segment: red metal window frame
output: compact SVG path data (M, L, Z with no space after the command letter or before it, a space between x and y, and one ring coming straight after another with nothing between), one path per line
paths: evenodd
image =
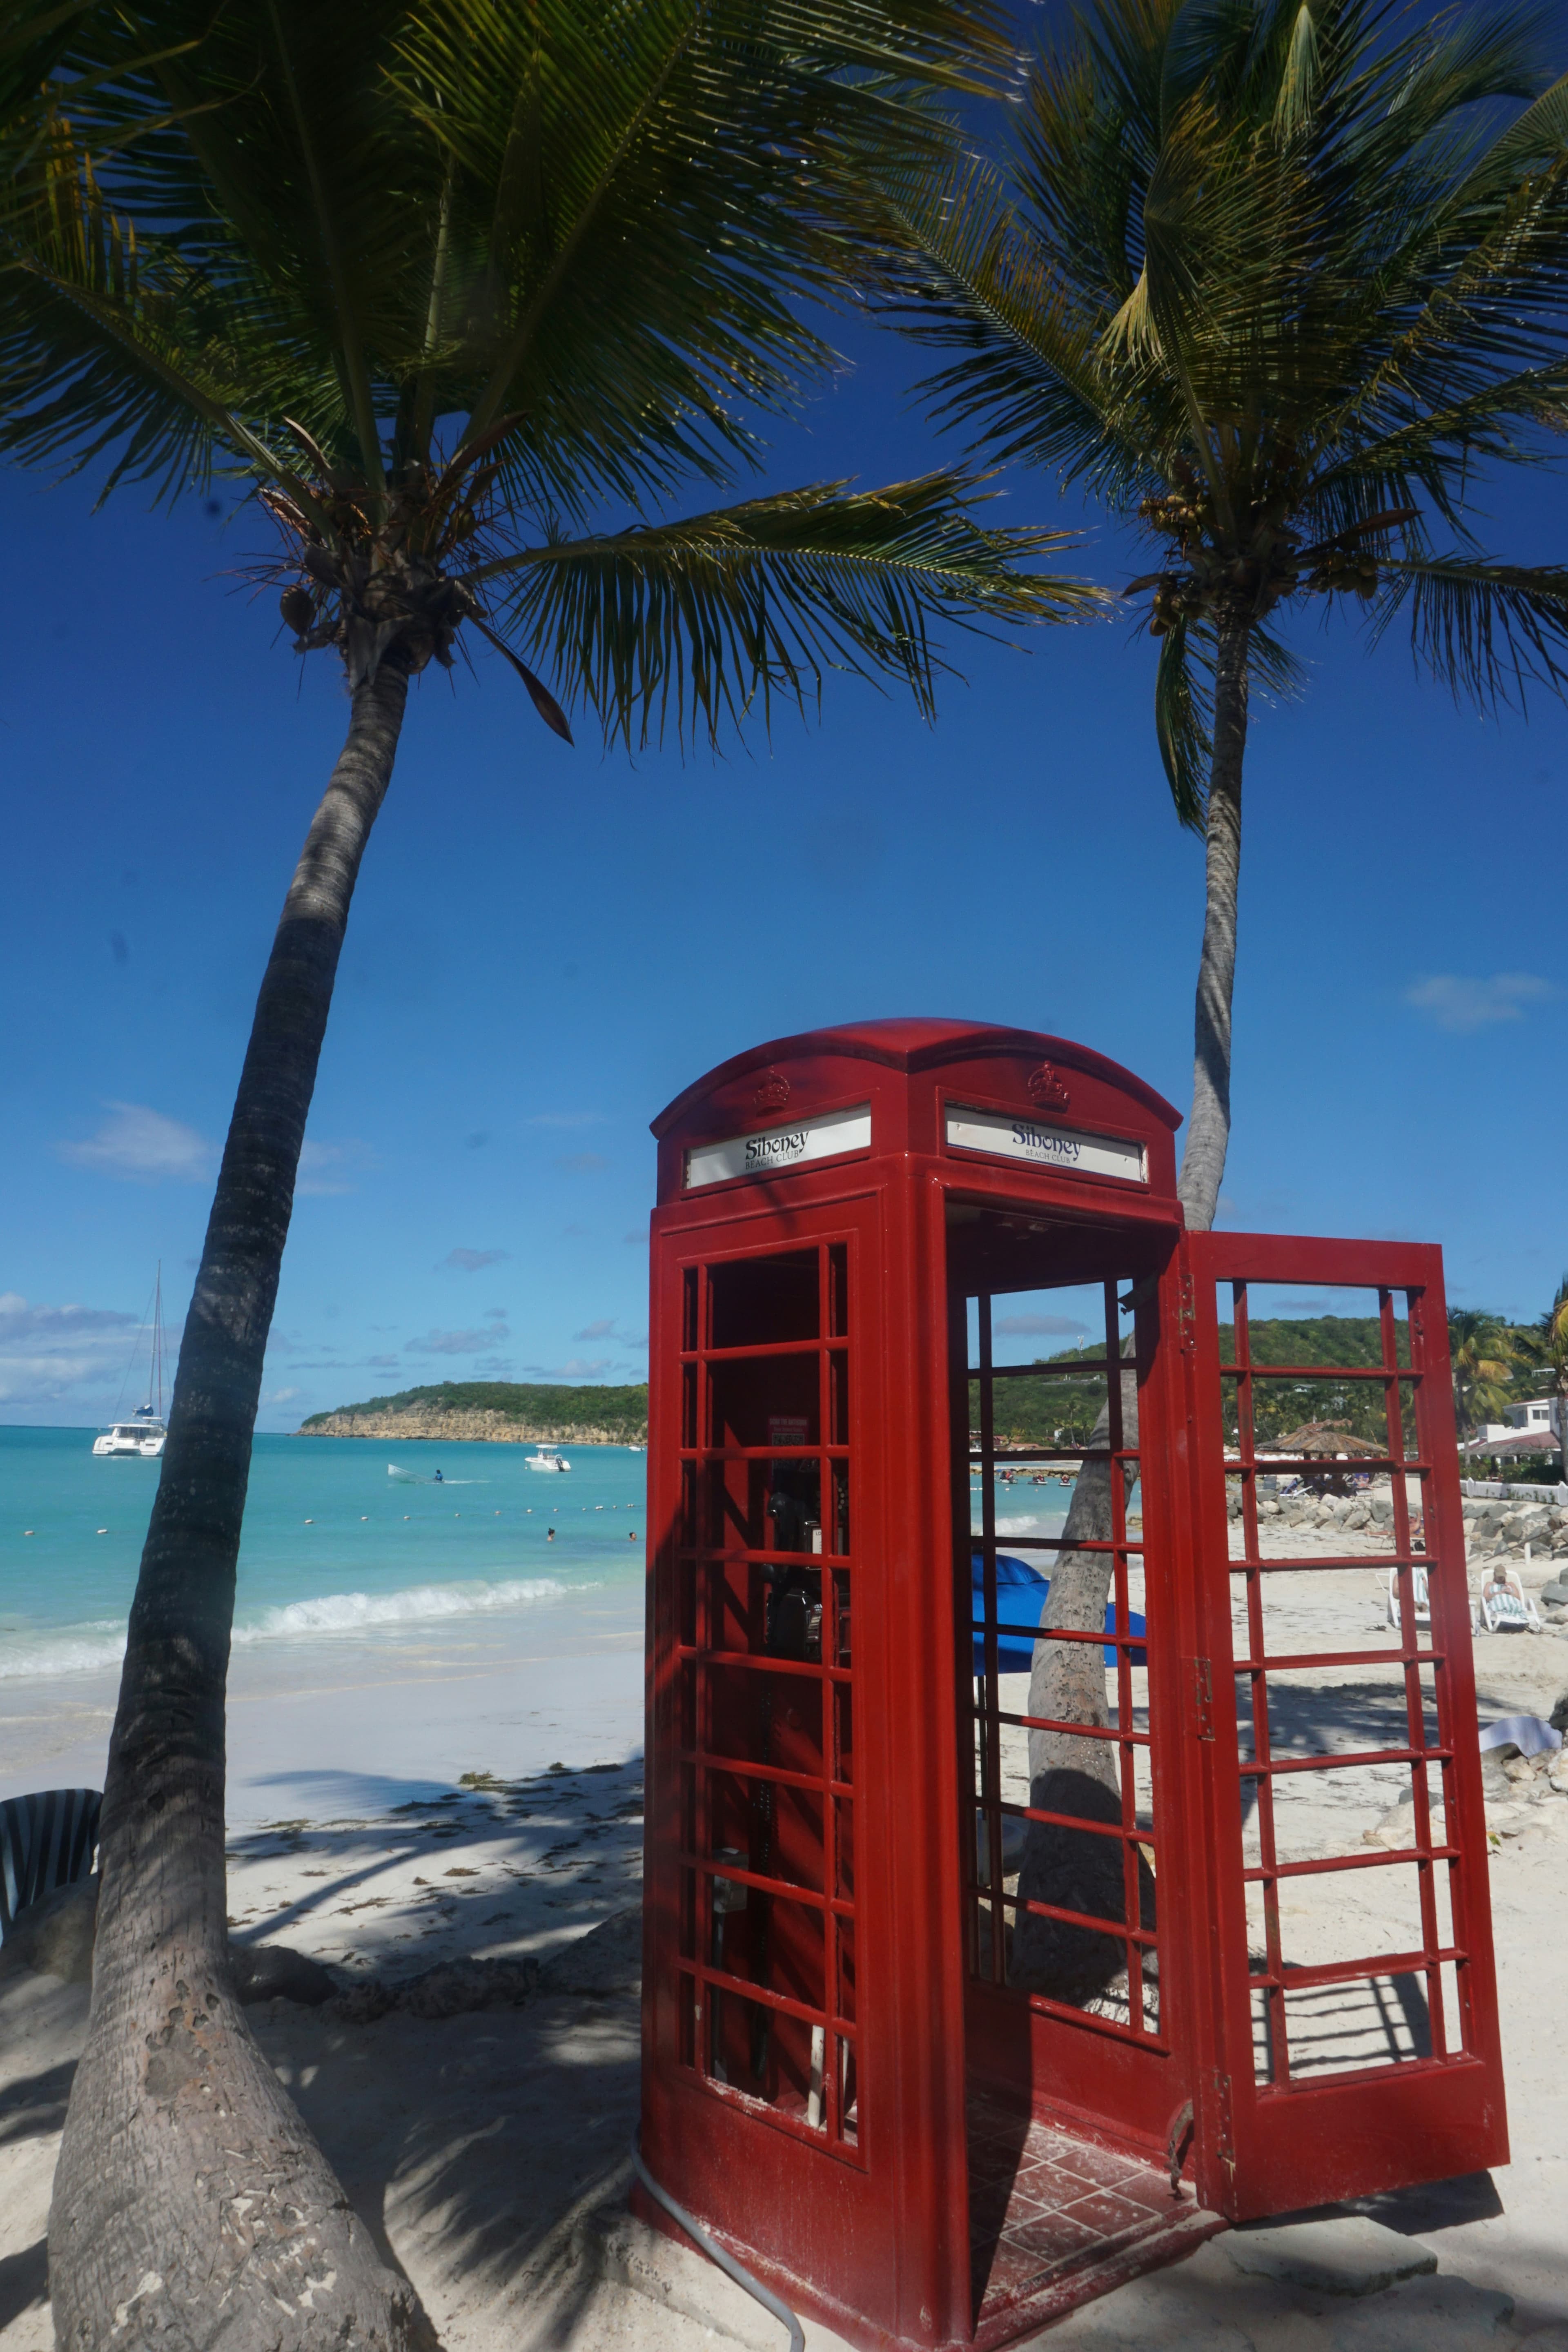
M839 1581L853 1572L852 1548L818 1553L824 1601L820 1662L803 1662L724 1647L714 1639L713 1616L723 1606L713 1580L736 1569L776 1565L779 1555L744 1543L701 1541L702 1529L687 1517L678 1529L671 1562L676 1636L669 1648L678 1687L689 1675L693 1688L694 1741L673 1741L669 1760L692 1780L691 1809L670 1862L696 1888L696 1923L710 1916L712 1881L722 1879L822 1914L824 2000L814 2006L719 1969L705 1955L695 1922L688 1950L674 1957L678 2012L694 2016L693 2048L674 2054L696 2086L813 2147L862 2169L867 2166L863 2074L858 2063L858 2021L841 2014L844 1953L859 1981L864 1969L858 1899L841 1894L840 1806L856 1801L854 1772L840 1774L838 1690L854 1705L855 1666L840 1663ZM742 1248L710 1247L680 1265L686 1318L677 1360L682 1393L679 1462L684 1513L706 1511L705 1482L725 1464L786 1459L817 1462L826 1538L834 1465L852 1465L859 1384L855 1378L858 1232L850 1223L832 1232L815 1222L809 1235ZM825 2034L820 2128L715 2077L711 2041L714 1992L791 2017ZM823 1808L822 1890L746 1869L710 1853L710 1778L811 1790ZM811 1774L727 1755L712 1747L712 1673L764 1674L815 1684L822 1695L822 1771ZM818 1360L818 1443L805 1447L724 1444L713 1426L712 1372L727 1364L815 1355ZM711 1340L711 1280L714 1271L808 1252L817 1257L817 1338L716 1347ZM682 1586L688 1573L694 1586L694 1639L681 1638ZM847 2137L841 2095L852 2074L856 2084L854 2137ZM834 1438L836 1379L843 1383L847 1401L842 1442Z
M1206 1679L1212 1705L1198 1734L1214 1766L1210 1798L1216 1831L1220 2076L1226 2118L1220 2196L1237 2219L1507 2160L1465 1559L1440 1252L1431 1247L1220 1234L1189 1235L1183 1244L1190 1313L1196 1583L1203 1642L1194 1688ZM1258 1456L1253 1404L1258 1383L1269 1374L1305 1382L1362 1379L1384 1385L1387 1451L1357 1465L1391 1474L1394 1539L1385 1552L1264 1559L1259 1549L1257 1477L1322 1465ZM1290 2068L1285 1994L1412 1973L1426 1980L1433 2050L1384 2065L1301 2077ZM1413 1867L1418 1872L1420 1948L1297 1967L1283 1958L1279 1906L1281 1884L1345 1870ZM1410 1765L1415 1843L1397 1850L1279 1861L1273 1803L1274 1780L1289 1772L1353 1769L1378 1762ZM1403 1671L1406 1738L1401 1745L1305 1757L1271 1754L1268 1702L1268 1676L1309 1668L1374 1666ZM1398 1646L1269 1654L1265 1643L1264 1579L1303 1570L1394 1570L1400 1617ZM1248 1285L1365 1289L1376 1295L1383 1361L1366 1369L1261 1364L1249 1346ZM1246 1888L1261 1886L1267 1948L1261 1970L1249 1961ZM1248 1866L1242 1852L1243 1783L1258 1790L1259 1862ZM1271 2063L1261 2082L1253 2064L1252 1996L1263 1991ZM1251 1690L1252 1753L1243 1756L1237 1710L1223 1702L1227 1685ZM1218 1291L1227 1285L1234 1301L1234 1360L1220 1358ZM1426 1773L1435 1765L1443 1776L1445 1841L1434 1843ZM1246 1587L1246 1654L1232 1645L1231 1585L1238 1576ZM1405 1477L1421 1480L1426 1550L1415 1552ZM1231 1558L1226 1478L1241 1481L1241 1557ZM1452 1942L1440 1939L1433 1873L1447 1872ZM1415 1626L1414 1570L1426 1570L1431 1622L1427 1635ZM1400 1361L1398 1296L1405 1299L1408 1361ZM1458 2014L1447 2018L1443 1969L1453 1969ZM1226 1392L1236 1400L1235 1442L1227 1435ZM1436 1710L1436 1738L1426 1736L1427 1696ZM1405 1440L1406 1396L1415 1441Z
M1049 1640L1114 1647L1117 1660L1117 1721L1102 1727L1005 1711L998 1702L994 1381L1042 1375L1038 1364L994 1365L992 1302L1007 1292L978 1293L978 1361L963 1367L965 1396L972 1381L979 1390L980 1445L967 1448L968 1464L982 1473L982 1528L969 1547L982 1551L983 1615L969 1615L960 1635L966 1653L977 1633L984 1641L984 1673L963 1675L959 1717L968 1735L966 1752L980 1764L967 1792L963 1882L967 1962L971 1977L1005 1991L1005 1922L1025 1912L1092 1930L1123 1945L1128 1966L1128 2023L1033 1991L1013 1991L1033 2011L1167 2054L1172 2047L1166 2028L1151 2029L1144 2018L1143 1951L1160 1949L1161 1935L1140 1926L1138 1849L1159 1854L1161 1806L1152 1793L1152 1825L1141 1829L1136 1819L1135 1758L1141 1748L1152 1759L1155 1700L1151 1686L1148 1729L1133 1728L1131 1651L1149 1647L1150 1636L1131 1633L1127 1563L1144 1558L1145 1543L1130 1539L1126 1517L1130 1475L1142 1471L1141 1448L1124 1444L1121 1375L1148 1376L1147 1318L1135 1307L1135 1353L1121 1357L1117 1280L1102 1281L1102 1354L1071 1363L1071 1375L1098 1374L1107 1380L1109 1447L1030 1446L1030 1460L1110 1464L1111 1534L1109 1539L1079 1538L1072 1549L1111 1553L1116 1632L1053 1631ZM1034 1899L992 1895L1002 1882L1002 1817L1057 1824L1121 1842L1124 1913L1122 1921L1103 1920ZM1117 1747L1122 1820L1115 1826L1010 1802L1001 1797L1000 1733L1003 1727L1061 1732ZM1064 1548L1064 1538L1007 1536L1006 1549L1055 1555ZM986 1820L989 1884L980 1878L973 1822L977 1809ZM991 1906L990 1967L980 1967L978 1916L982 1901ZM964 1555L958 1565L961 1589L969 1568Z

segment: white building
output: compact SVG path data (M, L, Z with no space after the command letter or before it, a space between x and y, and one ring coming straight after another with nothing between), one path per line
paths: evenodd
M1541 1435L1561 1445L1561 1405L1557 1399L1539 1399L1521 1402L1507 1408L1506 1418L1502 1423L1486 1423L1479 1433L1480 1440L1501 1440L1517 1438L1521 1435Z

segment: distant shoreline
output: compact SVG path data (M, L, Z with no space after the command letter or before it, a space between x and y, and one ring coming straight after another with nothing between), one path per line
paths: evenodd
M647 1390L646 1384L620 1386L447 1381L373 1398L305 1418L297 1434L416 1441L646 1445L647 1433Z
M579 1445L646 1445L646 1432L638 1437L598 1426L551 1422L522 1423L495 1412L455 1412L425 1415L410 1413L359 1413L345 1412L314 1416L294 1434L308 1437L342 1437L395 1442L477 1442L508 1444L570 1444Z

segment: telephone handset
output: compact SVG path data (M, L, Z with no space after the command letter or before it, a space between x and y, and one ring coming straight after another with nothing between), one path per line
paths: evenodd
M788 1659L821 1663L822 1572L782 1562L764 1570L770 1586L766 1607L764 1645L767 1654ZM809 1553L821 1548L820 1524L798 1489L805 1481L794 1465L779 1465L775 1467L766 1512L773 1522L774 1548L783 1552Z

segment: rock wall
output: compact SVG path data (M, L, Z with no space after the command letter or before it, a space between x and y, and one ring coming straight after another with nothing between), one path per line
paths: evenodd
M366 1438L403 1443L422 1440L521 1443L624 1444L632 1441L627 1433L599 1425L513 1419L495 1411L447 1411L428 1409L370 1413L337 1412L319 1418L297 1433L307 1435ZM646 1425L636 1430L636 1442L646 1443Z
M1551 1597L1568 1587L1568 1508L1537 1502L1465 1497L1462 1507L1467 1561L1473 1572L1483 1560L1515 1570L1526 1591L1549 1589L1549 1616L1568 1625L1568 1605ZM1260 1491L1258 1508L1260 1524L1271 1522L1316 1530L1392 1531L1394 1516L1391 1484L1386 1477L1348 1497L1319 1496L1306 1490L1271 1496ZM1226 1481L1229 1516L1238 1519L1242 1507L1240 1481ZM1412 1536L1419 1540L1424 1535L1423 1522L1414 1491L1410 1496Z

